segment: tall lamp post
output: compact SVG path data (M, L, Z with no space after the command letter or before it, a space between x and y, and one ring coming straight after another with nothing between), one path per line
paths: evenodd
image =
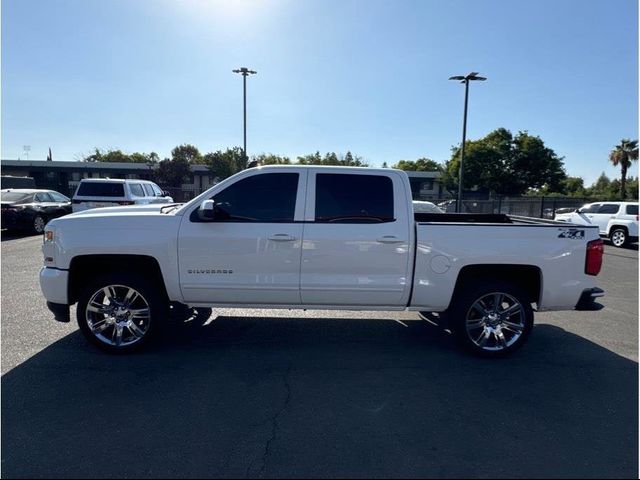
M245 161L245 165L248 161L247 150L246 131L247 132L246 128L247 124L246 119L246 81L248 76L252 74L258 73L245 67L241 67L241 68L233 70L233 73L237 73L243 75L243 122L244 126L243 145L243 152Z
M460 162L458 195L456 205L456 213L459 213L461 208L463 181L463 165L465 149L466 137L467 110L468 104L469 81L485 81L487 77L482 77L478 76L478 72L472 72L465 76L453 76L448 79L451 80L457 80L464 84L465 84L465 97L464 110L463 129L461 153Z

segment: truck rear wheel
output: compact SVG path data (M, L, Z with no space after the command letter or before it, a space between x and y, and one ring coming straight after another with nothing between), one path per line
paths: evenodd
M105 275L91 282L81 293L77 307L77 319L80 330L90 342L108 352L127 352L139 349L150 340L167 314L168 308L167 303L154 285L145 278L123 273Z
M522 346L527 340L532 330L534 318L530 300L527 294L517 287L507 283L493 282L478 283L467 289L456 297L450 310L450 326L458 341L468 350L478 355L488 357L500 357L510 354Z

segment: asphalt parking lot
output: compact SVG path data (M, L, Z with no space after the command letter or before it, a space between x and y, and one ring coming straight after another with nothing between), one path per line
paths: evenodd
M54 322L40 291L37 276L41 263L41 238L2 235L2 476L6 478L209 477L528 477L638 478L638 248L616 249L608 244L599 285L607 291L602 311L541 313L527 346L508 360L482 360L458 351L449 335L412 313L217 310L204 326L184 324L143 354L108 356L87 345L74 325Z

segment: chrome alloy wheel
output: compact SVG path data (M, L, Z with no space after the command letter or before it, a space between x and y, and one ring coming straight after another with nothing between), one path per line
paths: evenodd
M474 344L484 350L494 352L503 350L516 343L523 333L525 328L525 313L523 305L515 298L505 293L493 292L484 295L476 300L468 311L465 320L467 334Z
M131 287L120 285L108 285L95 292L88 302L85 312L87 324L93 335L98 339L108 345L118 347L124 347L132 345L140 341L148 332L150 325L150 310L148 302L140 293Z
M612 236L611 235L611 240L614 246L619 247L625 244L626 238L624 231L620 230L615 230Z

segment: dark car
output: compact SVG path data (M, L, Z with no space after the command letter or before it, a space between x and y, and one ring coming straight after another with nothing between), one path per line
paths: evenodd
M12 230L24 230L42 234L45 226L49 220L72 213L71 200L67 197L57 192L49 190L23 189L5 189L0 191L1 219L1 227Z

